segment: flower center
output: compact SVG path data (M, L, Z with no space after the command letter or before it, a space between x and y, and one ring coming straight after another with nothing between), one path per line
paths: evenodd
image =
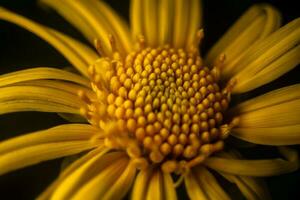
M193 165L202 161L211 154L222 149L227 132L222 123L224 111L228 108L229 94L221 91L217 83L218 79L217 75L204 66L198 52L187 52L182 49L175 49L165 46L157 48L148 48L130 54L123 60L119 58L113 60L105 58L99 60L89 70L93 81L92 86L98 97L97 101L89 100L89 106L82 112L90 115L89 119L91 123L101 128L105 133L105 145L115 149L125 149L130 157L148 163L161 164L164 170L175 171L183 163Z

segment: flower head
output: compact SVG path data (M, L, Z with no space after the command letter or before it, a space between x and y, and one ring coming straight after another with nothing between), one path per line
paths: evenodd
M263 4L251 7L228 31L207 54L204 58L198 48L204 37L204 31L201 26L201 3L196 0L157 1L149 0L132 0L130 9L131 29L125 23L112 9L103 2L98 0L78 1L65 0L61 1L41 0L42 3L54 9L80 30L83 34L95 47L95 51L84 44L57 31L41 25L0 7L0 19L12 22L38 35L59 50L83 76L61 70L43 67L19 71L0 76L0 114L28 111L56 112L73 121L69 114L73 114L85 119L87 123L67 124L10 139L0 143L0 174L51 159L87 152L67 167L39 199L122 199L131 190L131 199L177 199L176 188L184 183L189 199L230 199L229 195L219 184L212 171L216 171L225 179L235 184L247 199L269 199L269 194L255 177L276 175L294 171L299 168L298 153L285 145L300 144L299 97L300 84L282 88L238 104L230 101L233 96L248 92L274 80L299 64L300 21L297 19L280 28L280 13L271 6ZM241 140L251 144L272 145L277 146L281 158L253 160L246 159L237 151Z

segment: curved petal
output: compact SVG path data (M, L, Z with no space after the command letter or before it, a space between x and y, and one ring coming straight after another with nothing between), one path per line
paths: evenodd
M109 149L103 148L99 150L95 154L83 163L71 172L67 173L68 174L63 174L63 178L60 178L60 181L56 183L55 191L53 188L53 192L50 199L69 199L77 192L97 176L112 165L114 162L118 162L125 155L120 153L107 153Z
M286 126L270 128L234 128L230 134L242 140L243 140L257 144L268 145L293 145L300 144L300 124L298 125Z
M270 195L266 186L262 179L252 177L244 176L237 176L225 173L218 171L219 174L232 183L236 184L236 185L240 190L245 197L250 200L267 200L271 199ZM236 159L241 157L237 154L233 154L235 153L233 152L229 153L225 153L221 154L225 157L230 158L234 158Z
M138 174L135 180L132 191L131 195L131 199L134 200L139 200L145 198L145 197L147 193L147 189L149 185L149 183L152 173L152 169L144 169L146 170L141 170Z
M259 4L253 6L246 11L235 23L211 49L206 56L206 62L211 65L215 64L214 63L223 52L227 56L223 68L223 75L227 77L231 74L230 70L241 57L247 50L247 49L255 44L260 40L266 37L274 31L280 27L281 22L281 18L280 14L276 9L269 5L265 4Z
M158 10L159 14L158 13L159 18L158 22L159 24L158 37L159 37L158 42L158 44L163 45L170 44L172 40L172 37L174 22L173 20L175 12L174 11L174 5L173 0L166 0L164 1L159 1L159 6Z
M164 173L160 170L158 169L155 170L151 169L147 169L145 170L141 170L137 176L132 190L131 199L133 200L146 199L148 200L155 199L159 200L168 199L176 200L177 198L176 192L173 181L170 174L168 173Z
M250 176L272 176L290 172L296 171L299 167L298 153L293 150L281 147L279 150L282 153L286 160L280 158L276 159L253 160L237 159L230 158L224 157L210 157L205 161L205 165L217 171L231 174L235 175Z
M191 176L195 179L194 183L198 185L198 190L203 190L202 192L204 193L207 199L209 199L230 200L231 199L226 192L222 189L217 181L213 175L206 169L204 167L198 166L193 169L191 173L193 174ZM192 191L188 192L188 193L191 199L199 199ZM186 185L187 190L189 190L188 185Z
M124 173L128 172L127 167L130 163L128 157L124 154L118 159L114 159L114 161L113 162L109 162L110 164L106 167L101 170L97 175L93 177L82 186L78 191L73 194L71 198L75 200L88 199L94 200L101 198L106 195L112 185L116 184L120 178L124 180ZM126 194L126 190L122 192L122 195ZM106 162L103 159L102 163ZM129 174L134 175L134 172Z
M143 12L143 0L131 0L130 5L130 24L132 32L132 36L135 42L136 41L137 41L139 36L144 35L144 28L143 23L144 19Z
M158 0L144 0L143 3L143 8L142 12L144 13L144 18L143 16L144 22L144 33L145 39L147 46L157 46L158 44L158 22Z
M129 164L126 168L122 174L118 179L108 190L101 198L111 200L117 199L121 199L124 197L131 187L132 183L133 183L136 172L136 166L130 163Z
M241 113L236 115L239 119L239 123L237 127L235 128L268 128L288 126L299 125L300 123L299 115L300 111L300 99L296 99L294 100L289 100L291 101L284 102L255 110L249 112Z
M210 200L205 191L204 192L204 188L199 185L199 183L195 177L192 173L188 173L190 174L187 174L185 178L184 177L185 185L189 198L192 200L200 200L198 199L205 200Z
M181 48L185 47L186 37L189 33L188 32L189 25L189 21L196 20L194 19L190 19L189 16L189 12L191 4L191 2L190 1L182 0L174 0L174 7L175 11L174 20L173 18L174 23L173 36L172 35L173 40L172 45L176 48Z
M41 67L37 67L39 68L34 68L22 70L5 74L4 75L0 75L0 87L10 85L15 83L33 80L46 79L54 79L68 81L72 82L89 87L89 85L90 85L88 80L80 76L73 73L58 69L53 68Z
M202 22L202 18L201 1L197 0L190 0L186 1L182 0L169 1L169 0L164 1L150 0L145 1L137 0L131 0L130 16L133 38L136 39L141 35L145 36L145 42L150 46L155 46L169 44L176 48L190 48L195 42L196 33L200 27Z
M57 190L58 187L65 179L67 177L75 171L82 166L91 159L97 155L102 152L106 152L106 147L105 149L103 144L103 146L99 145L101 146L97 148L90 151L75 161L65 168L59 176L59 177L55 179L53 183L46 188L37 198L37 200L45 200L50 199L51 196L55 190Z
M48 160L78 153L83 151L89 149L93 148L101 144L101 140L93 140L91 139L97 135L97 130L89 125L81 125L76 124L72 125L63 125L42 131L36 132L10 139L0 143L0 174L2 174L24 167Z
M253 200L267 200L271 199L270 195L263 181L257 178L255 178L244 176L236 176L223 173L219 173L229 181L235 184L240 190L245 197L246 199Z
M189 23L186 38L187 36L186 47L187 49L191 47L191 46L198 45L195 40L197 31L201 28L202 24L202 4L202 0L190 0L189 17ZM197 46L196 46L197 48L199 47Z
M41 2L48 6L52 7L54 9L82 32L89 41L93 43L96 38L104 40L106 45L110 46L108 42L108 34L112 34L117 42L118 46L122 52L129 53L132 48L132 43L128 27L126 23L107 5L104 2L95 0L82 1L78 1L78 4L81 8L74 6L72 6L70 1L45 0L41 0ZM95 28L93 24L97 22L100 24L104 31L100 32L99 29ZM83 15L78 14L87 8L91 14L88 18L85 12Z
M285 145L300 144L300 121L298 120L300 99L300 84L296 84L291 86L281 88L267 93L244 102L231 109L230 112L241 119L238 126L234 127L230 135L232 135L246 141L259 144L272 145ZM277 110L270 115L270 110Z
M52 45L66 57L83 75L87 76L87 70L88 66L94 62L98 57L93 51L86 46L77 41L58 32L49 28L47 28L21 16L7 10L3 8L0 8L0 19L13 23L24 28L40 37Z
M300 18L298 18L279 29L275 32L266 38L251 47L234 67L231 71L232 75L232 79L237 82L233 88L233 93L240 93L249 91L267 83L277 78L295 67L299 64L300 46L299 48L300 36Z
M82 100L80 100L78 96L65 91L61 89L45 87L37 86L8 86L0 88L0 114L8 113L12 112L21 111L33 111L56 112L68 112L76 114L79 114L79 109L83 104Z

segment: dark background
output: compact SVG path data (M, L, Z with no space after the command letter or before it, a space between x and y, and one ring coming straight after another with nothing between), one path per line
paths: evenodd
M0 21L0 74L31 67L44 66L61 68L70 65L56 50L32 34L14 25ZM204 0L204 14L205 38L204 43L201 48L205 52L226 30L245 10L255 3L260 2L266 2L270 3L276 7L282 12L284 24L298 17L300 8L295 0L268 0L264 1L256 0L228 0L224 1L210 0ZM51 160L38 165L13 172L0 177L0 199L33 199L56 177L59 172L61 159ZM21 134L51 127L66 122L55 114L27 112L10 114L0 116L0 140L6 139ZM3 6L34 20L64 32L80 40L85 41L78 31L71 26L59 16L53 12L41 9L37 4L35 0L0 0L0 6ZM293 200L300 199L300 193L299 189L300 181L300 172L279 176L266 179L272 196L274 200ZM299 83L299 67L298 67L272 83L260 88L249 94L245 94L243 98L248 98L270 90L290 84ZM114 0L106 1L124 17L128 20L128 9L129 1Z

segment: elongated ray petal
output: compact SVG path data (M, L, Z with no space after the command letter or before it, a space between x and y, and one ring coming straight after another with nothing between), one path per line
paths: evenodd
M163 193L164 192L162 175L158 169L157 171L153 171L155 172L153 173L150 180L149 181L149 185L146 197L145 199L148 200L150 200L154 199L161 200L165 199Z
M239 123L232 131L232 135L246 141L259 144L272 145L285 145L300 144L300 123L298 115L299 115L300 96L299 92L300 88L300 84L296 84L294 85L278 89L257 97L244 102L231 109L230 112L234 115L239 117Z
M88 86L89 86L89 84L88 80L78 75L65 71L57 69L44 67L38 67L40 68L35 68L22 70L15 72L7 73L9 74L0 75L0 87L5 86L16 83L21 82L32 80L47 79L54 79L68 81L76 83L81 85Z
M144 33L143 35L145 36L147 45L152 47L157 45L158 43L158 20L158 0L144 0L143 6L144 18L143 16L144 22Z
M136 167L131 163L129 163L125 170L124 170L122 174L113 185L109 188L107 192L105 192L104 196L100 197L106 200L121 199L123 199L126 194L131 187L135 177L136 171Z
M152 170L151 169L147 169L145 170L141 170L138 174L135 180L132 191L131 195L131 199L134 200L138 200L144 198L146 198L145 197L147 193L147 189L149 186L149 182L152 174Z
M164 173L160 170L158 169L152 170L154 169L147 169L139 172L136 179L132 190L131 197L132 200L145 199L149 200L152 199L156 199L160 200L165 199L169 199L176 200L177 198L176 192L173 181L170 174L168 173Z
M201 28L202 24L202 0L190 0L191 4L190 2L189 19L189 23L186 38L187 36L186 44L186 48L188 48L192 45L195 45L195 39L197 31Z
M137 40L140 35L143 35L144 31L143 20L144 22L143 9L143 0L131 0L130 5L130 23L132 32L132 36L135 41Z
M173 39L173 43L172 43L175 48L185 47L186 37L188 29L189 21L190 20L188 16L189 16L189 11L191 2L190 1L180 0L175 0L175 13L173 21L174 21Z
M100 144L102 142L94 140L91 140L97 133L96 129L89 125L72 124L68 125L63 125L52 128L47 130L41 131L36 132L10 139L0 143L0 174L2 174L24 167L48 160L78 153L85 150L93 148Z
M103 146L99 145L101 146L87 153L83 156L72 163L60 174L58 178L56 178L54 182L49 186L48 186L46 190L41 193L37 198L37 200L43 200L50 199L50 198L52 194L65 179L67 177L91 159L100 153L106 150Z
M94 144L89 141L74 141L70 142L61 142L49 143L27 147L23 149L17 150L4 154L0 156L0 174L8 173L8 172L28 166L40 163L41 162L53 159L70 155L74 154L93 148L97 146L97 144Z
M88 65L94 62L94 58L97 58L97 55L91 51L87 51L89 48L78 42L58 32L51 29L47 28L21 16L11 12L3 8L0 8L0 19L5 20L20 26L35 34L43 39L55 47L59 51L83 74L87 76L87 69Z
M60 142L66 141L81 140L88 140L97 134L101 137L101 133L94 127L90 125L82 124L68 124L66 125L62 125L58 126L48 129L20 136L4 141L0 143L0 155L15 150L33 145L45 143Z
M194 168L194 176L196 176L198 182L201 186L209 198L210 199L229 200L230 200L230 198L226 192L221 188L219 184L215 178L208 170L203 167L199 167L201 166Z
M184 182L185 180L185 185L188 195L191 200L200 200L198 199L205 200L209 200L209 198L205 192L204 189L199 183L195 177L192 173L190 173L185 177Z
M161 45L170 44L172 40L172 36L173 28L175 22L173 21L174 15L174 7L173 0L167 0L163 1L159 1L159 11L158 9L159 15L158 13L159 19L158 21L159 25L158 35L159 37L159 44Z
M102 1L94 0L90 0L91 1L90 3L91 5L95 4L97 11L103 14L103 20L107 21L112 31L111 35L112 33L117 41L117 45L121 45L121 49L127 53L128 55L133 48L133 42L130 33L128 25L115 11Z
M244 176L237 176L225 173L218 171L218 173L222 175L224 178L233 183L237 186L245 197L250 200L267 200L271 199L267 188L265 184L262 179L252 177ZM236 152L230 152L228 153L222 153L222 156L229 158L237 159L242 157Z
M243 140L257 144L270 145L291 145L300 144L300 124L296 125L270 128L237 128L233 130L232 129L231 135L240 139Z
M27 86L10 86L6 87L0 88L0 103L3 108L0 111L1 114L10 112L19 110L14 109L13 105L18 106L21 111L30 110L29 108L26 108L26 105L31 106L35 109L43 111L49 109L49 112L53 106L61 104L62 105L61 109L60 107L55 111L54 109L53 112L60 112L64 109L71 108L80 110L79 109L84 103L75 95L64 91L60 89L48 88L49 87ZM44 107L37 107L42 104L43 103L47 105ZM32 105L37 102L36 106ZM24 104L21 103L24 102ZM49 105L46 104L49 103Z
M165 198L163 199L168 199L177 200L177 196L173 180L172 179L171 174L167 173L162 173L163 178L163 182L164 186L163 184Z
M77 169L73 171L73 172L66 175L64 175L64 177L57 186L51 197L53 199L69 199L79 190L83 187L90 181L91 181L97 176L109 167L112 163L117 161L123 156L125 156L125 154L119 153L107 153L108 149L106 148L101 149L103 150L98 151L98 153L84 163Z
M280 158L276 159L252 160L238 159L215 157L208 158L205 162L205 165L215 170L222 172L236 175L249 176L272 176L290 172L297 170L299 167L299 162L297 153L295 151L289 150L288 153L284 152L284 155L287 160L281 159Z
M297 100L293 100L275 105L263 108L249 112L238 114L239 118L239 125L236 127L247 128L268 128L285 126L298 125L300 124L299 114L300 112L300 99L295 99Z
M273 106L287 102L299 99L300 97L300 92L299 94L300 88L300 84L297 84L293 85L277 89L259 96L246 101L239 104L235 107L229 111L233 114L237 114L251 112L257 110L263 109L268 107Z
M218 58L220 54L225 53L226 57L223 74L225 75L229 74L232 67L241 57L241 55L244 55L248 48L254 44L258 41L264 38L274 31L280 27L281 21L281 17L279 13L276 9L269 5L263 4L253 6L247 10L227 32L223 36L213 47L209 52L206 57L207 63L213 64Z
M236 84L232 91L235 93L240 93L249 91L269 82L277 78L295 67L299 64L300 46L299 48L300 36L300 18L294 20L281 28L269 36L252 47L241 59L231 71L233 76L232 79L236 80Z
M94 29L71 7L64 1L54 0L40 0L40 2L44 5L48 6L52 8L65 18L69 22L81 31L81 32L89 41L89 42L93 43L94 39L97 38L97 35Z
M112 162L97 175L95 176L89 181L85 184L73 195L72 199L76 200L87 199L93 200L94 199L98 199L104 195L114 182L116 182L122 174L126 168L129 162L128 158L125 155L118 159L119 160L114 160L114 162Z
M253 75L245 74L240 76L239 79L240 81L235 85L234 90L233 88L234 93L240 93L250 91L274 80L286 73L298 65L300 62L299 55L300 57L300 45L297 45L289 50L284 54L273 62L271 63L259 72L252 76Z
M47 112L55 112L68 113L79 114L79 109L58 103L56 103L40 100L9 100L11 101L0 102L0 114L18 112L32 111Z

